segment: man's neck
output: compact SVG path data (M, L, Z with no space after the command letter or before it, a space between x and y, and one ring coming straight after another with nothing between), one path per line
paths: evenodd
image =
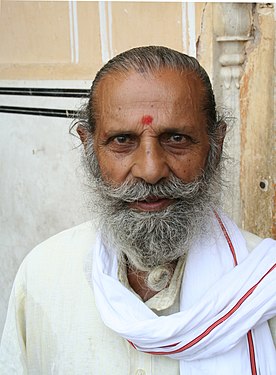
M152 290L146 285L146 281L148 272L144 271L134 270L128 268L127 272L129 284L134 291L141 297L144 302L146 301L159 292L157 292Z
M135 269L135 270L131 268L127 267L127 272L128 280L129 284L131 287L142 299L145 302L151 298L159 292L151 289L147 286L147 282L148 272L146 271L142 271ZM175 262L171 264L173 270L173 272L176 266L176 262Z

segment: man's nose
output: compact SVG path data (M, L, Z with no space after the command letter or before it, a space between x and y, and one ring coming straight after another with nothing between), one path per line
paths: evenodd
M165 157L165 153L162 147L157 140L151 142L146 144L141 144L136 151L134 163L131 172L133 177L142 179L146 182L151 184L155 184L162 179L169 177L170 169L168 165Z

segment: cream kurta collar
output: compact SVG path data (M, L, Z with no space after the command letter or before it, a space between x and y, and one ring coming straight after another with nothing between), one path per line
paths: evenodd
M145 302L146 306L160 314L165 315L173 313L178 311L179 303L179 299L181 284L185 266L186 255L179 258L170 283L169 286L162 290ZM133 290L129 284L127 276L127 271L125 263L120 262L118 266L118 279L124 286L130 290L139 298L141 297Z

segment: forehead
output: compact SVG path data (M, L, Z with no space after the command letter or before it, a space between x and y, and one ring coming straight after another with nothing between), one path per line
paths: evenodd
M97 115L102 119L108 117L115 117L123 113L132 113L134 110L142 115L153 115L165 110L173 116L186 116L201 117L201 123L204 116L203 109L206 95L206 91L204 85L199 77L193 72L183 72L167 69L163 69L153 73L141 74L133 71L126 73L112 73L103 78L97 87L96 96L96 105Z

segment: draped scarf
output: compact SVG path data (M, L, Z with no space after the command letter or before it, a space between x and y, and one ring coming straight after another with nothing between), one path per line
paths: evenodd
M94 255L92 279L96 304L104 324L124 338L137 350L154 355L164 355L180 361L180 375L222 374L265 375L276 375L276 354L267 320L276 315L276 242L271 239L265 239L249 254L243 237L237 226L221 212L212 218L212 230L200 235L188 252L180 294L180 312L166 316L158 316L118 280L118 265L115 253L107 250L98 234Z

